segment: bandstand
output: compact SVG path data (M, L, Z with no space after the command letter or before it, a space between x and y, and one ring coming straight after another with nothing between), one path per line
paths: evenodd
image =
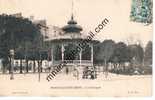
M82 67L89 66L93 66L94 60L94 45L100 41L94 40L87 41L87 45L83 48L81 48L80 52L79 52L72 54L70 53L74 53L71 51L76 51L76 49L79 43L81 43L81 41L87 40L87 36L82 33L82 29L83 30L81 26L76 23L78 22L75 21L73 16L71 16L71 20L68 21L67 25L66 25L60 29L62 30L59 33L59 35L57 35L48 40L49 44L50 42L51 60L51 66L54 67L58 65L62 62L64 61L67 62L67 66L71 72L75 67L73 66Z

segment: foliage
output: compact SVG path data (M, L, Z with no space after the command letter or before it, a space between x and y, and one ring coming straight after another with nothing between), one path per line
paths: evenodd
M102 43L98 44L98 48L96 49L99 51L96 51L97 55L96 55L95 59L101 62L102 62L106 61L104 60L109 61L113 54L115 47L115 42L112 40L104 40Z
M149 41L146 46L144 54L144 63L147 65L152 65L152 41Z
M114 52L111 58L111 61L117 63L123 63L129 61L128 50L127 45L125 43L121 42L120 42L116 44L115 47Z
M131 58L130 62L131 61L134 62L136 64L142 64L144 56L144 51L142 47L140 46L142 45L138 45L134 44L135 45L130 45L128 46L130 51L129 54Z
M32 48L35 42L39 43L38 42L39 40L37 39L41 36L40 31L40 27L34 24L28 19L21 17L17 17L10 15L9 15L4 14L0 15L0 58L3 58L3 61L8 62L9 60L10 55L9 51L10 49L14 49L15 51L15 58L22 59L28 56L27 55L28 50ZM37 45L36 43L35 45Z

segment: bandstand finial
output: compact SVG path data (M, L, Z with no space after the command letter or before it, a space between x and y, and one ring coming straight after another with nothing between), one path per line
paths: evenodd
M73 1L75 0L72 0L71 13L71 20L70 20L66 23L69 24L65 26L61 29L66 33L74 33L72 32L77 33L81 33L79 32L83 30L81 26L79 25L77 25L77 23L74 19L74 12L73 14L74 10L73 11L74 7L74 2Z
M74 16L73 12L74 6L74 1L72 0L72 9L71 16L71 20L74 20Z

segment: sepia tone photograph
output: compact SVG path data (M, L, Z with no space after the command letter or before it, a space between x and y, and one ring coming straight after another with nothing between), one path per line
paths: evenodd
M151 97L153 92L152 66L153 26L153 0L0 0L0 97L17 96L21 97L22 96L30 97L34 96L49 97L65 97L69 96L78 97Z

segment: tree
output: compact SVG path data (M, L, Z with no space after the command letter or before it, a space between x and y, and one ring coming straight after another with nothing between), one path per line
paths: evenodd
M28 50L28 46L25 45L29 42L31 44L35 39L36 38L40 36L40 28L36 25L33 24L29 19L23 18L19 18L9 15L2 14L1 16L0 14L0 52L1 58L6 59L3 61L9 61L9 51L10 49L14 49L16 53L16 51L18 51L23 50L24 47L24 51L25 52L27 48ZM22 56L18 56L19 59Z
M104 40L103 42L96 45L97 47L95 49L96 52L95 59L101 63L103 63L104 61L104 65L106 61L107 63L108 62L113 54L115 47L115 42L112 40Z
M98 43L98 44L94 46L95 55L94 56L94 61L98 63L99 64L104 64L103 69L103 73L105 73L105 77L107 77L108 73L108 65L107 65L110 60L110 59L112 56L114 52L115 46L115 42L112 40L105 40L101 43Z
M23 69L22 60L26 58L24 58L24 52L23 54L24 48L20 47L22 48L19 48L19 50L16 50L15 55L15 59L20 59L20 73L22 74L23 73Z
M121 42L120 42L115 45L115 49L113 54L111 58L111 60L114 64L115 69L117 64L120 66L118 67L123 67L125 71L125 64L124 66L125 62L128 62L129 61L128 50L127 45L125 43Z
M98 53L98 57L103 63L104 61L104 65L107 71L107 62L109 62L111 57L112 57L113 54L115 49L115 42L112 40L104 40L100 45L100 50L99 48L100 51Z
M152 41L149 41L146 46L144 54L144 64L148 65L152 65Z
M141 65L143 62L144 55L144 51L141 45L133 44L135 45L129 45L128 47L130 52L129 53L131 59L130 62L133 63L135 64L133 65Z

